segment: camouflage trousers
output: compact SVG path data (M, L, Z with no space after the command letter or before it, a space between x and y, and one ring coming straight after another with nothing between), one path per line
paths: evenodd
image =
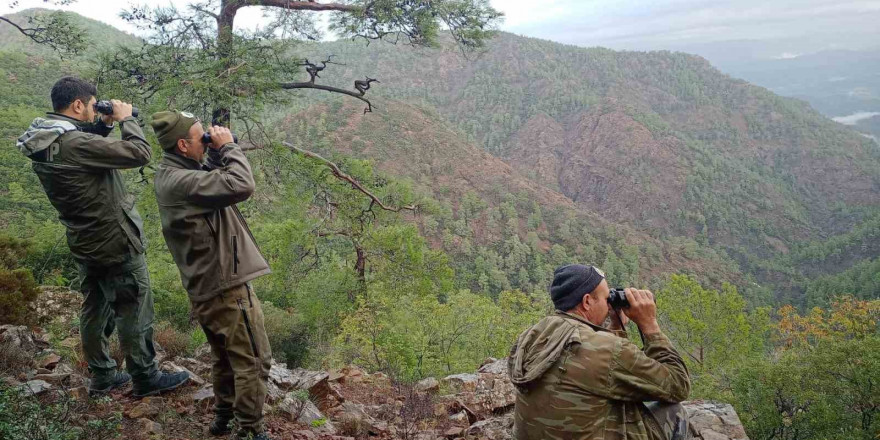
M676 404L660 402L648 402L645 404L659 426L664 438L668 440L688 440L693 439L689 429L687 411L681 404Z
M153 299L144 254L137 254L125 263L108 267L97 267L79 264L80 280L80 290L84 296L80 314L80 331L83 352L94 380L100 382L114 376L118 364L109 354L109 338L117 328L121 350L125 357L126 368L134 381L148 381L158 373L153 342Z
M267 394L267 385L272 355L270 345L264 327L264 319L261 306L249 283L226 291L206 301L193 303L193 312L204 331L212 350L212 376L215 399L214 413L217 417L229 420L234 416L240 429L257 434L265 430L263 423L263 408Z

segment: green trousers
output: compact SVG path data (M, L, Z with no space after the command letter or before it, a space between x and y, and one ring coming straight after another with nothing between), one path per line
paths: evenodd
M262 308L250 285L244 284L226 291L208 300L192 304L194 313L205 333L212 350L212 374L215 403L214 411L218 418L230 419L234 416L241 429L255 433L263 432L265 428L263 421L263 408L267 394L267 385L272 355L264 324Z
M83 352L94 380L101 381L113 376L118 365L109 353L109 338L116 329L125 360L126 368L135 382L147 382L158 373L153 342L153 301L147 267L143 254L137 254L125 263L109 267L79 266L81 283L80 290L84 296L80 317L80 330Z

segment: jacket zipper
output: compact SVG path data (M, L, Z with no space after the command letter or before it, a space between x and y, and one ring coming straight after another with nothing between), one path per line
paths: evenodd
M259 358L259 353L256 345L249 318L242 304L242 300L239 298L237 301L243 318L250 341L255 358Z
M237 274L237 270L239 262L238 256L237 241L237 236L233 235L233 274Z

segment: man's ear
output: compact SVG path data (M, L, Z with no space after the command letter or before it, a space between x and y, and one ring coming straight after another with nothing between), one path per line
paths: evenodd
M581 303L584 309L588 311L588 306L592 306L592 301L591 297L593 297L589 294L585 294L582 298Z
M187 145L184 139L178 139L177 143L177 147L178 151L179 151L185 155L188 151Z

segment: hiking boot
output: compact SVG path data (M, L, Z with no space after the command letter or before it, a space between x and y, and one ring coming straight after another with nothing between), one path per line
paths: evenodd
M142 384L135 383L133 389L133 396L139 398L156 395L168 391L175 389L189 381L189 375L187 372L167 373L160 372L153 379L146 383Z
M100 378L94 378L90 380L89 387L89 395L99 395L108 393L112 390L123 386L129 383L132 378L128 373L115 371L112 375Z
M229 424L232 419L225 417L215 416L215 417L210 426L209 429L210 434L216 436L221 436L230 434L233 431Z

